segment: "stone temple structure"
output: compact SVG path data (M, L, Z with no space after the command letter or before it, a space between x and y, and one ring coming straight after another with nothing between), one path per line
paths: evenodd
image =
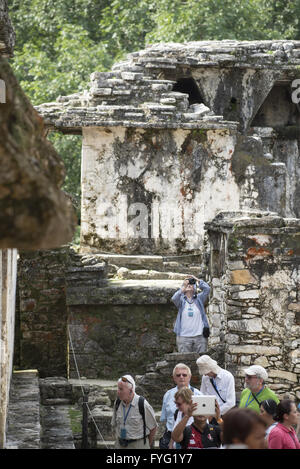
M131 54L109 72L93 73L86 90L36 107L48 130L82 135L82 198L80 251L75 253L67 250L21 255L19 277L20 319L19 358L22 365L38 367L44 376L54 375L58 366L68 376L77 377L67 334L59 357L54 353L58 346L52 325L63 320L68 326L81 374L88 378L113 378L127 370L140 375L139 384L144 390L155 389L159 398L169 384L170 363L177 359L173 327L176 311L169 300L188 272L204 278L212 285L212 291L207 309L211 332L209 348L222 365L235 373L238 392L242 389L243 368L254 363L262 364L269 372L269 385L281 395L287 392L300 399L300 357L299 353L300 311L300 168L299 151L300 41L215 41L180 44L159 44ZM33 281L38 283L38 289L30 288ZM51 312L48 324L43 320Z
M299 167L299 113L300 41L270 41L256 42L221 41L180 44L159 44L129 55L127 60L114 66L110 73L92 73L89 88L82 93L58 97L57 102L41 105L38 109L48 127L62 132L82 134L82 210L81 245L83 250L132 254L163 254L174 255L201 252L204 235L204 224L222 210L261 209L274 211L285 217L299 217L300 198Z

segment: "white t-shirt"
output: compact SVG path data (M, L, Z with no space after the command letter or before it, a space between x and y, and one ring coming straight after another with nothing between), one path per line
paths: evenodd
M182 312L181 323L181 331L180 336L185 337L192 337L202 335L203 331L203 323L201 313L194 300L190 302L186 300L184 308Z

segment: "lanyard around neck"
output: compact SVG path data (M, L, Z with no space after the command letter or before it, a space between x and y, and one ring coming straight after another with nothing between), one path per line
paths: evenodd
M250 395L249 393L248 397L245 407L248 407L261 392L263 391L264 387L263 385L263 388L255 395L250 389ZM252 400L248 403L248 402L250 398L252 394L253 396Z
M124 422L124 426L125 428L126 421L129 413L131 409L132 405L130 404L127 412L125 416L125 407L123 404L123 414Z

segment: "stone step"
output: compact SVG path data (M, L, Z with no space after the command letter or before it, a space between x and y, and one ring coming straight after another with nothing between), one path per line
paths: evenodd
M187 275L174 272L163 272L152 270L132 270L122 267L118 269L114 277L122 280L129 279L133 280L137 279L144 280L179 280L183 281Z
M72 400L72 387L65 378L55 377L39 379L37 370L24 370L20 371L15 371L12 376L8 414L6 449L75 449L72 432L69 412L70 404Z
M40 436L41 432L40 419L40 399L38 375L37 370L13 371L11 383L8 411L6 441L5 449L40 449Z
M99 262L103 261L112 265L134 269L143 269L150 270L152 269L162 271L167 267L169 268L170 263L173 263L173 266L185 266L185 268L194 264L201 265L201 256L198 254L192 254L177 256L164 256L156 255L152 256L148 255L124 255L101 253L96 254L92 253L83 253L86 257L90 256L94 258Z
M89 289L85 287L67 287L67 305L72 305L95 304L99 305L110 304L120 304L124 305L133 304L165 304L169 303L170 299L175 292L182 284L182 280L135 280L131 279L127 280L119 280L109 279L106 284L101 287L94 287Z
M39 383L40 388L41 404L44 405L63 405L72 403L72 387L66 378L62 377L48 377L46 378L40 378Z
M41 407L41 422L42 426L41 443L41 449L75 449L69 414L69 406L65 405L58 405L52 406L48 405Z

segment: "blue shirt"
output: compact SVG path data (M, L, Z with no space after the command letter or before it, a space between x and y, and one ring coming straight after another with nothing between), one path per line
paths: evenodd
M166 426L169 431L173 431L174 418L174 414L177 408L177 407L174 401L174 397L177 391L178 391L178 387L176 386L166 392L163 398L162 410L161 414L160 421L166 421ZM193 393L196 395L202 395L202 394L198 389L194 388ZM189 387L191 388L190 384Z

